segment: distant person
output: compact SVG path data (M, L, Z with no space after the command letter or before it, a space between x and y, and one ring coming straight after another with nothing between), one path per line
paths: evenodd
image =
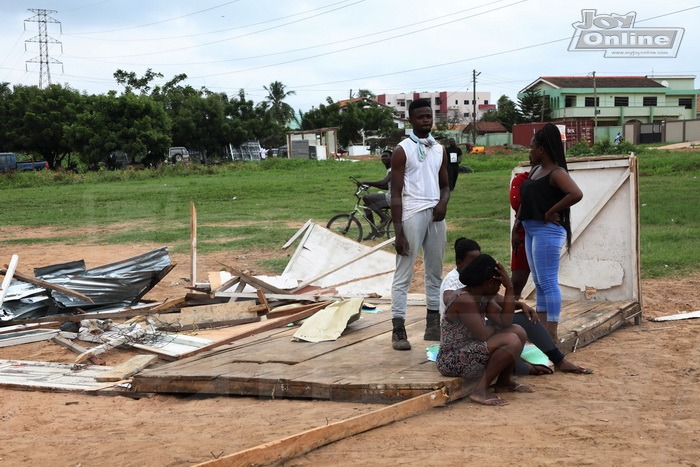
M570 207L582 199L583 193L569 174L559 129L549 122L533 136L531 143L530 160L533 165L528 178L521 186L521 203L513 230L513 239L521 222L525 230L525 247L528 261L536 290L536 310L542 321L546 321L546 327L553 341L558 343L558 326L562 301L558 278L561 251L564 244L570 247L571 237Z
M615 138L614 142L615 144L619 144L621 142L621 138L622 138L621 132L618 132Z
M412 126L412 133L393 151L391 163L391 213L395 232L396 266L392 287L392 347L396 350L410 350L411 346L407 338L405 323L408 290L413 276L415 263L419 250L423 250L425 277L425 289L427 308L425 340L440 340L439 307L440 299L439 292L446 239L446 228L445 217L450 194L447 173L447 155L444 149L430 134L433 123L433 115L430 100L420 98L413 101L409 106L409 120Z
M386 175L382 180L374 181L358 181L358 185L365 185L381 189L386 191L386 193L377 193L367 194L363 196L363 202L369 209L366 214L371 226L372 230L363 240L367 241L385 234L382 229L389 223L391 217L385 210L389 208L391 177L391 159L392 151L387 149L381 154L381 161L384 165L386 169ZM379 216L380 220L380 224L377 229L375 226L373 212Z
M449 138L446 150L448 158L447 170L448 174L448 182L450 191L454 191L459 173L459 169L462 159L462 150L457 146L454 138Z
M494 392L506 391L524 393L535 392L530 386L516 382L513 378L516 358L521 354L526 340L525 331L520 326L512 324L514 305L512 284L504 267L487 254L480 254L459 272L459 280L465 286L452 292L446 302L446 308L442 323L442 337L436 363L441 375L469 379L479 378L476 387L469 397L473 402L493 406L504 405L509 403L488 390L493 380L497 380L493 385ZM502 307L494 300L502 284L506 288Z
M265 160L267 158L267 154L268 150L261 146L260 149L260 158L261 160Z
M527 304L518 300L515 294L515 283L513 289L516 310L523 310L513 314L512 323L521 326L526 333L527 339L543 352L552 363L557 370L565 373L592 374L591 370L575 364L566 359L549 335L546 329L539 319L536 312ZM463 288L464 284L459 280L459 271L466 267L477 257L481 255L480 245L475 241L460 236L455 242L454 246L456 267L444 277L441 287L441 298L440 309L441 319L444 319L447 302L454 291ZM544 375L553 373L551 368L545 365L532 364L517 356L515 367L515 373L519 375ZM494 297L497 304L503 308L505 298L499 294Z

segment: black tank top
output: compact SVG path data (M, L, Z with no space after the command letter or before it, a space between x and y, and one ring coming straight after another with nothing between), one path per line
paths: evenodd
M550 184L550 173L538 179L527 179L520 187L521 203L519 220L544 220L545 213L565 196L564 192ZM558 168L553 169L558 171Z

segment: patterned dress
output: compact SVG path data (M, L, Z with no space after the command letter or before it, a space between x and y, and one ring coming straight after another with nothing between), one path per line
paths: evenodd
M481 377L490 356L486 342L473 338L465 324L460 321L456 322L446 317L441 320L441 339L440 348L436 360L437 368L443 376L460 377L467 379L475 379Z

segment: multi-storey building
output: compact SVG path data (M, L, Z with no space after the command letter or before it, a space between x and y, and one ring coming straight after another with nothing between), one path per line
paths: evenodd
M434 122L445 121L452 125L467 124L474 121L474 105L476 105L476 120L478 121L487 111L496 109L496 104L491 102L490 92L476 92L476 103L473 92L418 92L391 94L380 94L375 98L379 103L392 107L400 118L408 118L408 108L411 102L419 98L427 98L432 102Z
M552 121L596 120L598 126L621 126L628 122L659 123L665 121L695 119L697 112L697 99L698 91L694 87L694 76L619 76L615 77L573 76L542 76L520 91L519 98L527 91L534 90L539 91L549 99Z

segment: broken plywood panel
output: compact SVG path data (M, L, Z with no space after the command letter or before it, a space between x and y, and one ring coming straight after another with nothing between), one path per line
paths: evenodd
M285 269L282 275L290 275L303 282L319 275L364 254L371 252L372 248L336 234L320 225L313 224L307 231ZM336 287L339 296L364 296L373 293L383 296L390 296L395 264L395 254L380 249L332 273L318 279L313 284L323 288L343 284ZM347 283L345 282L360 277L368 277L368 279Z
M61 392L71 392L97 389L105 385L94 378L112 369L111 367L97 366L77 366L72 364L11 360L0 360L0 386L12 388L27 389L38 389Z

